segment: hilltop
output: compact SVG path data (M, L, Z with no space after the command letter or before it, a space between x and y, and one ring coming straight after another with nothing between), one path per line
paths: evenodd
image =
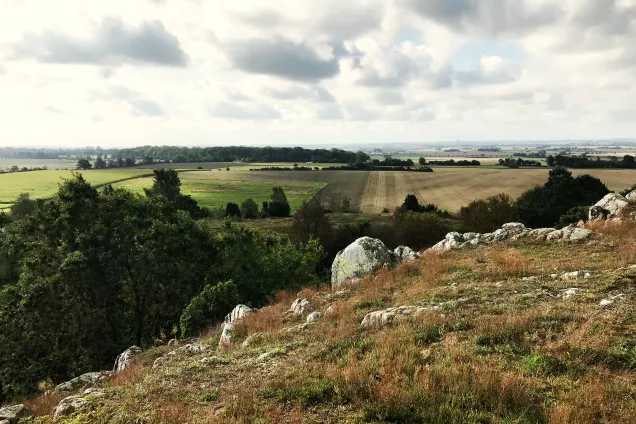
M219 343L224 326L211 327L202 338L174 341L139 353L127 362L124 370L105 378L81 395L90 384L76 384L74 403L55 422L66 423L432 423L636 423L636 245L636 222L588 224L595 236L580 243L527 239L509 240L440 253L428 251L415 260L385 269L339 287L306 288L298 293L283 292L271 305L244 315L235 311L234 331L228 343ZM24 403L40 423L52 423L54 407L71 393L56 391Z

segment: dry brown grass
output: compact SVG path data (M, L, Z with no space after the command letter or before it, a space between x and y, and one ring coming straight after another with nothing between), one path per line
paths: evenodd
M25 400L22 402L32 415L36 417L43 416L51 415L55 408L59 403L67 395L57 392L52 392L50 393L41 395L34 398Z
M137 362L134 362L125 369L115 374L109 379L107 380L106 385L111 387L124 386L130 386L142 381L149 371L149 367Z
M636 221L630 220L619 224L615 224L600 222L595 222L588 225L589 228L598 233L605 236L613 242L617 256L621 261L621 265L628 265L636 262Z
M528 256L520 250L515 248L511 248L503 250L495 250L490 252L487 256L488 265L485 271L485 276L492 278L516 277L524 275L528 273L530 269L531 263Z

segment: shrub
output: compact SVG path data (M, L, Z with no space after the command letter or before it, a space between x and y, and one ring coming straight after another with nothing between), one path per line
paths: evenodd
M249 198L242 203L240 208L242 213L243 218L248 219L254 219L258 217L258 206L253 199Z
M228 217L240 217L241 215L241 211L238 205L235 203L229 202L231 203L227 203L225 211L225 216Z
M459 213L459 217L464 225L471 231L484 233L494 231L499 228L504 224L510 222L514 222L518 220L518 213L513 200L506 194L502 193L487 198L473 201L466 206L461 208Z
M587 221L589 212L589 206L578 206L571 209L564 214L559 218L559 225L562 227L568 226L568 225L577 223L582 220L583 221Z
M209 325L219 322L232 310L239 300L238 290L232 281L228 281L212 285L207 285L200 294L193 298L183 312L180 319L182 337L196 336L204 328Z

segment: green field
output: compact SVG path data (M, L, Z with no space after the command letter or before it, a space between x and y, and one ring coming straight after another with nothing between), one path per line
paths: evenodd
M22 193L29 193L32 198L46 198L51 196L57 191L59 183L68 178L72 175L70 170L49 170L45 171L39 171L12 173L0 174L0 202L8 203L14 201L17 196ZM101 185L112 182L149 174L149 170L137 169L126 169L124 170L93 170L81 172L85 179L92 184L97 185Z
M292 210L296 210L302 203L310 198L326 184L318 182L288 181L283 180L279 182L261 181L231 180L231 172L221 171L194 171L180 173L182 193L190 195L204 207L225 207L228 202L240 203L251 197L259 206L262 202L270 199L270 195L274 186L281 186L286 194ZM152 187L152 178L148 177L121 182L113 185L116 187L122 187L140 193L146 188Z

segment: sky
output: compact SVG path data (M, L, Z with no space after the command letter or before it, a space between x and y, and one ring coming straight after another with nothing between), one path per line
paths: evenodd
M636 132L636 0L154 0L0 0L0 146L58 146L211 145L318 144L338 146L357 143L635 138Z

